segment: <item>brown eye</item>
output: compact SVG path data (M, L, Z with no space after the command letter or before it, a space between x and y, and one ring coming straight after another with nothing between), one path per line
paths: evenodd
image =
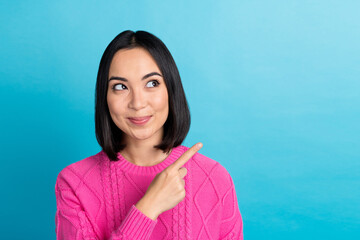
M152 80L148 82L146 86L152 88L153 87L157 87L159 84L160 83L156 80Z
M118 84L114 84L112 88L115 90L120 90L121 91L127 88L126 87L126 86L120 83ZM120 87L115 87L119 85L120 85Z

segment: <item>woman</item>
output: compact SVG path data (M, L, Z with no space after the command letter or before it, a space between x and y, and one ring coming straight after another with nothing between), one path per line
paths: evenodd
M155 36L145 31L134 32L127 30L115 37L107 47L100 62L96 86L96 105L95 114L96 136L102 150L98 153L65 167L58 175L55 188L57 203L57 210L55 219L57 239L224 239L243 239L242 220L238 206L235 188L231 177L225 168L215 161L197 152L202 146L201 142L189 148L181 144L187 135L190 125L190 114L177 67L170 53L162 41Z

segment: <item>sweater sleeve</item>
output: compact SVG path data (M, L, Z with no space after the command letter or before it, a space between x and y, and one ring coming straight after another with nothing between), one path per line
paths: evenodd
M243 240L243 226L242 217L240 213L236 193L235 186L231 177L228 173L228 179L227 190L224 195L222 199L222 207L223 209L220 232L220 240Z
M106 240L98 236L100 235L104 235L103 233L95 232L93 225L89 218L87 213L82 206L74 190L67 181L60 177L58 177L55 187L55 191L57 206L55 221L56 228L55 228L57 240ZM123 240L138 239L145 240L149 239L156 225L158 220L153 220L145 215L133 205L132 205L126 216L118 228L111 233L109 240Z

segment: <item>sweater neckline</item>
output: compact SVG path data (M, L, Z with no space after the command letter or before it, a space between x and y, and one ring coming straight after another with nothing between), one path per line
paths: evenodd
M162 171L180 157L183 153L183 147L184 146L180 145L179 146L172 148L172 149L169 155L161 162L155 165L151 166L140 166L132 163L126 159L125 158L120 152L117 153L117 157L118 161L115 162L115 164L128 173L143 174L156 174Z

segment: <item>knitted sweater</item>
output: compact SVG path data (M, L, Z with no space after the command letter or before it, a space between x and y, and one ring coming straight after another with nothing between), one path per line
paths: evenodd
M186 197L173 208L160 214L156 220L150 219L134 206L144 195L153 178L176 160L189 148L182 145L174 148L165 160L155 166L139 166L129 162L118 152L118 161L111 161L103 151L67 166L58 175L55 188L57 207L55 219L57 240L78 240L82 239L101 240L120 240L195 239L221 239L234 240L243 239L243 224L238 205L236 193L233 181L227 170L217 162L197 152L192 157L184 166L187 170L187 174L184 178Z

